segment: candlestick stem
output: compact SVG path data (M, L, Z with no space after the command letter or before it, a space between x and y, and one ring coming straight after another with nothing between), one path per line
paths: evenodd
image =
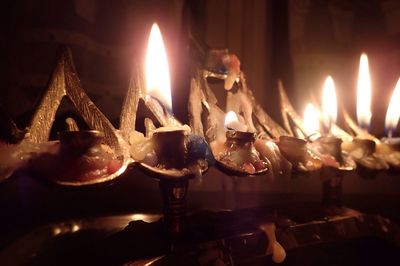
M163 201L164 221L168 234L173 238L179 238L182 234L186 227L185 223L186 217L186 198L188 187L189 182L186 178L181 180L160 180L159 184L162 195Z
M323 207L334 208L338 208L342 207L342 176L337 173L331 169L324 169L323 172L325 179L322 183L322 203Z

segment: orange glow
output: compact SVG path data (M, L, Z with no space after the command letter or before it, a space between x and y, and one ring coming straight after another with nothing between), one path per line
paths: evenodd
M155 22L152 26L148 42L147 53L146 55L145 68L146 90L147 94L157 99L162 103L170 110L172 110L172 102L169 70L167 57L163 41L160 30L157 24Z
M337 116L337 103L335 87L334 82L331 76L328 76L325 81L323 91L322 108L323 116L323 120L326 127L330 130L331 126L331 124L336 122Z
M368 58L366 54L362 54L360 59L359 74L358 78L357 101L357 116L358 122L361 127L367 128L369 127L372 114L371 113L371 93L372 95L371 86L371 81L369 69Z
M319 132L319 121L318 114L314 106L310 103L308 103L305 109L304 116L304 129L306 134L308 135L312 135Z
M400 116L400 79L399 79L396 85L391 98L386 115L385 122L385 127L390 136L391 132L396 129Z
M243 124L240 122L238 117L234 111L230 111L226 114L224 124L225 128L233 129L234 130L246 132L247 130L247 126L244 124Z

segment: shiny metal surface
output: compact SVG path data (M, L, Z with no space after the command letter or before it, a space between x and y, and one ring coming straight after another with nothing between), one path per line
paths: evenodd
M100 232L103 238L124 229L130 222L135 221L154 222L159 220L163 216L156 214L148 214L137 213L133 214L109 216L84 219L73 219L58 223L43 226L27 234L0 252L0 265L25 265L30 262L48 246L52 244L58 239L64 236L75 235L81 232L90 231L95 231Z

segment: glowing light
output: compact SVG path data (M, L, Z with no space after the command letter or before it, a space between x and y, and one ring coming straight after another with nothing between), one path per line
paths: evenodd
M359 125L364 128L368 128L369 127L372 114L371 113L371 82L369 69L368 58L366 54L362 54L360 59L359 74L358 78L357 101L357 117Z
M240 122L238 117L234 111L229 111L226 115L224 124L226 129L232 129L238 131L243 131L243 132L247 131L247 126L241 123Z
M396 129L400 116L400 78L399 78L392 95L388 108L386 115L385 122L385 128L391 138L392 131Z
M172 105L169 70L167 57L163 41L160 30L157 24L155 22L151 29L148 44L145 65L145 73L147 94L157 99L162 103L168 108L172 111Z
M335 123L337 118L337 103L335 87L334 82L331 76L328 76L325 81L323 91L322 108L323 116L323 120L326 127L330 130L332 123Z
M305 109L304 114L304 129L306 134L309 135L309 136L319 132L319 121L318 114L314 106L310 103L308 103Z

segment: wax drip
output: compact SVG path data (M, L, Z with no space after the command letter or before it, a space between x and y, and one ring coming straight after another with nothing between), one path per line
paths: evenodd
M268 245L266 249L267 256L268 255L272 254L272 261L276 263L281 263L285 260L286 256L286 254L285 250L280 243L276 240L276 236L275 234L276 228L274 223L265 223L259 226L259 228L265 233L268 240Z

